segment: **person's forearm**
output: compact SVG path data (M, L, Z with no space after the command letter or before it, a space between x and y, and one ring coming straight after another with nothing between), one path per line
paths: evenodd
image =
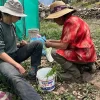
M60 40L50 40L50 42L60 43L62 41Z
M7 53L4 52L0 54L0 59L4 60L4 61L9 63L18 69L18 71L22 74L23 74L27 71L22 67L24 66L22 66L10 57Z
M12 59L7 53L4 52L0 54L0 59L2 59L2 60L11 64L16 67L17 62Z
M50 46L51 45L50 47L58 49L66 49L66 47L61 44L63 43L57 43L51 42Z
M68 44L66 43L59 43L51 42L47 42L45 43L46 47L50 47L58 49L67 49Z

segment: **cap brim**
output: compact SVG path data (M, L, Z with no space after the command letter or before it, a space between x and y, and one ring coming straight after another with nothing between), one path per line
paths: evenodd
M22 17L26 17L28 15L24 14L16 13L17 12L11 11L12 10L5 8L7 7L1 6L0 5L0 10L1 12L9 14L15 16Z
M66 8L67 9L64 9L55 13L50 14L49 16L44 19L53 19L58 18L62 16L71 12L76 11L74 9L70 9Z

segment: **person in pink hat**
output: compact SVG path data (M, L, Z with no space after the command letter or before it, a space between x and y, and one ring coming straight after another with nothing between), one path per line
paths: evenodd
M29 74L33 77L32 78L36 77L37 67L40 64L42 51L42 43L37 41L36 42L32 42L28 44L26 41L22 40L19 46L21 46L18 48L16 44L16 36L15 29L13 25L13 23L14 23L21 19L21 17L26 17L26 14L23 13L23 8L21 4L18 0L9 0L3 5L5 6L0 6L0 10L2 13L0 24L0 74L7 80L8 86L11 86L13 90L21 99L22 100L41 100L41 99L40 95L36 92L29 82L28 83L24 77L23 78L23 73L24 75L26 71L25 69L20 63L25 60L29 57L31 56L31 63L32 69Z
M76 12L76 10L70 7L63 2L61 1L54 1L50 6L50 10L51 12L46 19L52 19L59 25L63 25L63 27L61 37L59 40L47 40L45 44L47 48L48 47L56 48L52 50L52 56L54 59L56 61L61 65L64 70L64 73L61 73L61 78L65 80L74 81L78 81L76 80L81 79L81 73L82 75L84 71L93 72L94 72L96 68L95 63L97 57L94 44L92 40L90 30L88 24L82 19L77 16L73 15L74 12Z

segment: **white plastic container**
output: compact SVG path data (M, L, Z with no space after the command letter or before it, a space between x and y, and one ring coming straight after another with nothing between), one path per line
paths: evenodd
M31 28L33 29L28 29L28 34L29 32L30 38L38 37L37 36L38 33L39 35L39 29L37 28Z
M53 90L54 90L55 86L55 74L53 74L53 75L48 77L48 79L46 76L48 72L51 72L49 71L53 68L42 68L37 71L37 76L39 83L40 88L45 91L49 91L49 92Z

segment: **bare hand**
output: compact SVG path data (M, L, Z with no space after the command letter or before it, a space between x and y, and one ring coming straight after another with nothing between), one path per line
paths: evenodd
M22 67L18 62L16 65L17 70L18 69L21 74L23 74L27 71L23 68L25 67Z
M47 48L51 47L51 43L48 39L45 43L45 45Z
M23 40L20 42L20 46L23 46L27 44L27 41Z
M53 40L52 39L48 39L47 41L52 42Z

